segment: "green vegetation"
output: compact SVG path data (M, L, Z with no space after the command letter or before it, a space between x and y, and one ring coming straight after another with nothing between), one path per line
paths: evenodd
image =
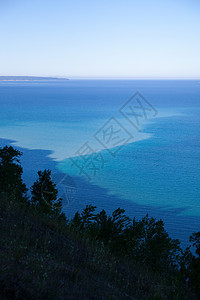
M7 147L7 146L2 149L0 149L0 189L1 193L5 193L16 199L21 202L23 201L23 202L27 200L27 193L26 195L27 190L25 185L22 181L22 168L19 162L19 159L22 154L20 151L16 150L12 147Z
M56 186L53 182L51 178L51 171L49 170L44 170L43 172L41 171L38 172L39 179L35 182L31 188L31 195L32 193L31 203L32 207L36 209L39 213L46 214L53 217L55 216L60 220L66 221L66 219L65 215L62 211L62 200L61 198L57 199L58 191L56 188Z
M96 207L89 204L81 213L77 212L72 220L67 220L65 215L62 211L62 199L57 198L58 192L52 179L50 170L38 171L38 179L31 188L31 198L28 200L26 187L22 180L22 168L19 160L21 153L11 147L0 148L0 262L1 269L0 278L0 299L154 299L200 299L200 232L194 233L190 238L191 244L196 250L196 254L192 253L190 247L182 251L178 240L171 239L165 229L163 221L146 216L140 220L131 219L125 215L125 211L119 208L109 215L103 210L97 213L95 211Z

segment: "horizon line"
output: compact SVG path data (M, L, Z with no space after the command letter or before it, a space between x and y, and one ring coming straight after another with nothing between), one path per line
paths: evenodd
M82 80L200 80L200 77L158 77L121 77L115 76L116 77L109 76L111 77L103 76L98 76L100 77L94 76L74 76L48 75L0 75L0 77L34 77L47 78L66 79L77 80L75 79Z

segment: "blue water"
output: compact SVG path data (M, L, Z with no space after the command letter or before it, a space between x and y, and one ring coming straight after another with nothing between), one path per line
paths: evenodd
M200 81L135 81L71 80L63 82L0 82L0 138L13 140L13 145L27 149L51 150L48 153L49 161L54 159L55 169L72 176L82 183L79 188L79 196L65 209L69 214L78 208L82 208L89 200L110 211L117 205L125 208L128 215L142 216L147 212L156 217L163 217L170 233L184 242L192 231L200 229L200 192L199 188L200 132ZM136 91L140 92L156 111L148 111L148 118L144 118L140 110L139 131L118 111ZM106 144L106 148L95 137L101 134L106 122L112 122L116 126L120 125L124 135L121 142L117 143L117 139ZM87 141L91 151L85 156L78 157L80 153L87 154L82 147ZM30 169L35 169L35 159L28 163ZM87 164L96 161L96 170L90 166L85 169ZM72 157L79 167L72 164Z

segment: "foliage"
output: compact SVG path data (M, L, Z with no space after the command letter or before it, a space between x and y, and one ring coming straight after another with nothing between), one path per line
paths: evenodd
M65 219L65 215L62 211L62 200L61 198L57 198L58 192L58 191L54 182L52 181L51 176L51 171L46 169L43 171L38 171L39 180L38 178L31 188L31 192L32 196L31 200L32 206L41 212L52 216L56 216L63 220Z
M193 299L193 294L188 291L183 292L182 288L177 285L175 286L164 278L150 271L142 265L129 259L117 256L106 247L98 241L92 240L88 240L87 236L74 232L71 228L62 226L57 220L46 214L40 215L37 210L20 206L16 203L8 203L6 197L0 197L0 242L1 246L0 257L0 299L4 300L49 299L47 300L79 299L83 300L94 299L118 300L141 299Z
M19 200L17 201L26 201L27 199L27 190L26 186L23 182L21 177L23 172L22 168L20 164L20 157L22 154L21 152L15 149L11 146L10 147L6 146L4 148L0 148L0 192L8 194L10 198L15 198Z
M164 228L164 224L162 220L157 220L153 218L149 218L148 215L141 220L137 221L134 219L133 221L124 214L124 210L119 208L114 211L111 216L108 217L104 209L99 214L94 214L95 207L89 204L83 211L81 215L77 212L72 220L71 219L70 225L78 231L85 231L90 235L92 239L100 240L113 251L135 259L136 260L144 263L157 271L172 271L178 268L178 259L180 255L180 241L173 239L171 239Z
M200 232L196 232L198 233L193 233L190 237L190 241L195 249L195 254L197 255L192 254L191 250L191 246L186 249L183 253L180 263L181 268L180 269L180 273L186 285L193 289L200 299Z

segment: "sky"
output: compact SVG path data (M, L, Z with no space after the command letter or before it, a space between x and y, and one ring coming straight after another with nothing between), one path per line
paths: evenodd
M136 79L167 78L200 79L200 0L195 0L92 0L75 0L71 1L65 0L36 0L32 1L22 0L0 0L0 76L53 76L73 78L132 78Z

